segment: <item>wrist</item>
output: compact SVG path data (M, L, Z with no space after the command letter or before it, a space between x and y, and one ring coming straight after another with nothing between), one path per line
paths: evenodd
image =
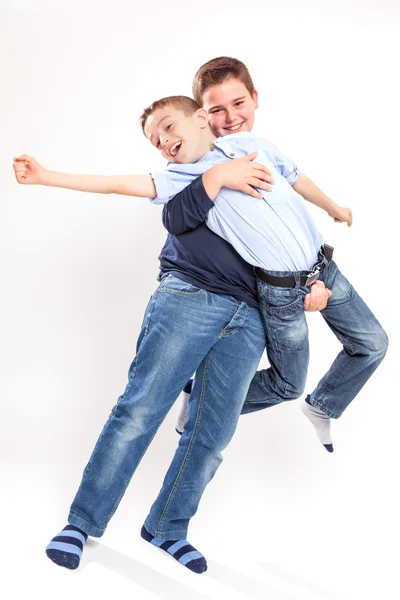
M42 169L40 173L38 175L38 179L37 183L40 185L49 186L53 186L54 182L52 175L54 175L54 172L50 170L46 169Z
M207 171L202 175L202 180L204 188L209 198L213 201L219 193L221 188L224 184L223 175L223 169L220 168L224 165L216 165Z
M329 216L331 216L332 211L333 213L337 211L339 208L339 207L334 201L327 197L326 196L325 203L325 209Z
M224 175L226 171L225 170L223 162L222 164L215 165L211 170L213 179L214 179L215 185L218 186L219 190L224 186L226 185L226 181Z

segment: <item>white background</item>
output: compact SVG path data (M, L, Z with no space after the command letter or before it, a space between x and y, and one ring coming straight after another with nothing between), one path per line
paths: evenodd
M9 598L22 598L33 592L44 599L110 595L148 599L347 599L398 598L399 523L398 519L399 339L397 298L398 280L399 125L398 106L399 7L394 0L316 2L311 0L170 2L2 0L0 11L1 108L0 112L1 376L1 439L2 589L6 586ZM131 484L103 539L89 543L79 571L60 569L45 558L44 546L65 525L68 509L97 436L119 394L123 391L145 305L157 282L158 255L165 238L159 208L135 198L93 195L48 188L18 186L12 174L12 156L27 152L49 168L74 172L117 173L144 172L164 164L142 135L137 120L143 108L160 96L191 93L191 78L200 65L218 55L236 56L248 64L261 100L255 130L269 138L338 203L353 207L354 228L334 225L324 213L312 210L328 242L334 245L336 261L378 317L390 337L390 351L378 371L339 421L333 423L335 453L329 456L319 444L296 403L242 418L220 471L207 490L190 530L190 541L208 556L209 573L198 578L138 537L139 530L159 487L178 440L173 427L178 405L172 409ZM318 313L310 316L311 364L307 389L311 391L340 348Z

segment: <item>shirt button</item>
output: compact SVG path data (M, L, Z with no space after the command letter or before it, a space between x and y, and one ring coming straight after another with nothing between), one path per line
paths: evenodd
M210 151L214 151L215 148L213 144L210 149Z
M230 153L230 156L233 157L236 155L234 153Z

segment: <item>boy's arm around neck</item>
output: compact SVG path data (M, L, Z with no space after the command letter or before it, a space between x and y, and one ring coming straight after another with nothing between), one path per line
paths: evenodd
M14 158L14 170L17 181L22 184L34 184L61 188L93 193L112 194L110 193L148 198L154 198L156 195L156 189L151 175L88 175L72 174L48 170L41 166L34 158L27 155Z

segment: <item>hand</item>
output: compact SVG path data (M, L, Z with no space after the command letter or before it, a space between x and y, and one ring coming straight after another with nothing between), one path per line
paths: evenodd
M14 157L13 167L17 181L21 184L38 184L42 183L44 174L46 170L32 157L25 154L18 157Z
M311 288L311 292L305 296L304 305L304 310L310 312L323 310L326 306L328 301L332 294L332 291L326 288L324 282L317 280L312 284Z
M218 165L219 173L221 180L222 186L228 187L234 189L244 192L256 198L261 199L262 195L253 188L259 188L268 191L272 190L271 184L275 183L271 172L267 167L259 163L251 162L257 157L257 152L254 152L246 156L228 161Z
M346 222L349 228L351 226L353 221L353 217L351 209L338 206L333 207L335 208L330 209L328 213L330 217L332 217L335 222Z

